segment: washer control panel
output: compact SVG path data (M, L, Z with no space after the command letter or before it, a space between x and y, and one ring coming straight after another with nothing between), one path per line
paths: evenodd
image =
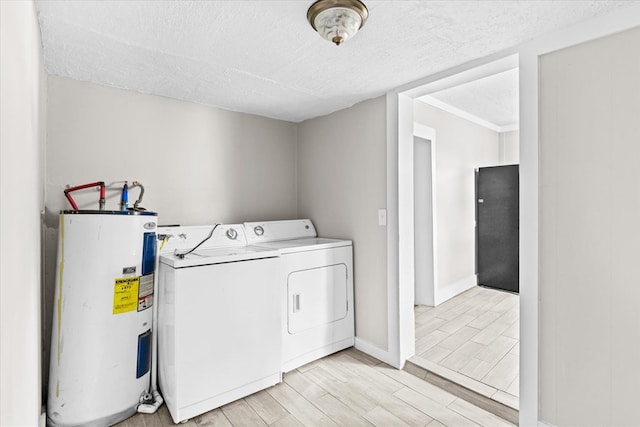
M311 237L318 237L315 228L310 219L303 219L299 220L266 221L260 222L248 222L244 223L244 228L250 245L260 243Z

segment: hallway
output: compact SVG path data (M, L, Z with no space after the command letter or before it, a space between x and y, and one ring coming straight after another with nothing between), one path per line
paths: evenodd
M475 287L435 307L415 306L416 336L416 355L409 360L427 370L517 410L519 405L519 296L514 294L480 287Z

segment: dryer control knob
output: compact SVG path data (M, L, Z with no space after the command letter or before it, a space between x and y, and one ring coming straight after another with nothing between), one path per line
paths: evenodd
M254 233L258 236L262 236L264 234L264 230L262 226L258 226L254 227Z
M226 233L227 237L232 240L235 240L237 237L237 232L235 229L231 228L229 228Z

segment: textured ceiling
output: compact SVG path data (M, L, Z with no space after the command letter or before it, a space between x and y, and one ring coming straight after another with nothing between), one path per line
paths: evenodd
M447 89L433 93L418 100L438 106L442 103L492 124L494 129L517 127L519 121L518 110L518 68L507 71ZM432 99L440 102L434 103Z
M41 28L46 70L52 74L296 122L338 110L436 72L516 45L548 32L638 2L622 1L365 1L370 11L369 21L355 38L338 47L326 41L313 31L306 20L306 12L313 0L226 1L36 1Z

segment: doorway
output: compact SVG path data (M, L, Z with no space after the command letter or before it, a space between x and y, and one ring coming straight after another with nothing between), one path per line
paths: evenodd
M409 359L410 363L514 409L518 409L519 303L517 295L478 287L476 260L476 210L475 177L477 168L488 167L514 169L506 163L517 163L518 70L512 61L506 68L488 73L481 78L429 93L426 104L421 97L415 100L412 156L413 176L414 289L415 317L414 332L415 356ZM453 106L441 99L465 100L462 90L472 91L465 99L476 99L483 96L482 87L514 96L510 102L515 105L509 120L495 122L459 108L463 102ZM511 90L496 89L496 84L508 82Z

